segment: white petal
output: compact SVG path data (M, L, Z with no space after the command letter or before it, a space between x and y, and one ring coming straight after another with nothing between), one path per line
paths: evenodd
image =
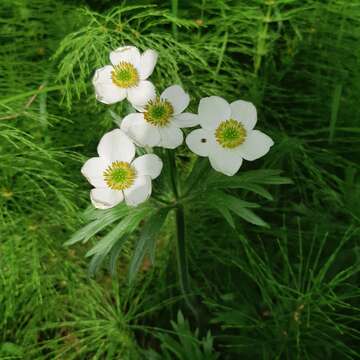
M152 147L157 146L160 142L160 134L158 129L150 124L144 119L144 115L141 113L133 113L126 116L123 120L121 124L121 129L138 145L143 147L148 146Z
M140 74L140 79L143 80L147 79L152 73L156 64L158 58L158 54L156 51L148 49L141 55L140 62L140 71L139 76Z
M136 107L141 107L145 105L148 101L153 99L156 97L156 93L154 85L149 81L145 80L141 80L138 85L138 86L130 88L127 89L128 95L128 99L133 106Z
M120 124L120 127L123 132L128 133L130 127L134 124L142 124L144 120L144 115L141 113L130 113L123 118Z
M104 158L110 162L118 161L131 162L135 155L135 146L126 134L119 129L115 129L105 134L101 139L98 145L97 149L99 156Z
M197 129L193 131L186 137L186 143L190 150L200 156L208 156L211 147L212 141L210 140L211 136L211 133L203 129Z
M267 135L258 130L252 130L248 135L245 142L239 146L237 150L240 155L246 160L251 161L255 160L265 155L270 149L270 148L274 143L272 139Z
M193 127L199 125L199 119L198 115L190 113L183 113L181 114L176 115L173 117L173 121L178 127L183 128Z
M142 113L146 111L146 106L147 104L142 105L140 106L141 105L132 104L133 107L136 111L141 112L142 112ZM156 94L154 94L154 96L149 100L155 100L156 98Z
M120 47L110 53L110 59L111 63L115 66L119 64L121 62L126 62L130 63L138 69L139 72L140 68L140 53L138 49L136 47L132 46L123 46L125 47Z
M103 103L108 104L112 104L123 100L126 96L126 90L119 87L112 82L111 75L112 71L114 70L112 66L108 65L102 68L101 68L96 71L92 81L94 86L97 100Z
M183 134L181 130L177 127L171 124L169 126L161 128L159 128L160 136L161 140L159 146L170 149L174 149L182 144L183 140Z
M225 149L218 145L211 148L209 158L211 165L215 170L220 172L228 176L233 176L239 169L242 163L242 158L236 150L237 149Z
M200 123L203 128L211 130L216 128L219 124L221 122L230 118L231 112L230 106L227 101L220 97L216 96L210 96L212 97L207 97L200 100L198 112L199 113Z
M95 187L106 187L106 182L104 181L103 174L104 172L110 164L103 158L98 157L94 157L87 160L81 169L81 172L86 178L90 183L92 185Z
M107 188L96 188L91 190L90 196L92 204L97 208L102 209L108 209L113 207L120 203L123 199L124 197L121 191L118 191Z
M136 206L144 202L150 197L152 189L151 179L150 176L139 176L135 181L133 185L133 186L128 189L124 190L124 195L127 205L132 206Z
M172 105L174 110L174 115L179 114L186 109L187 106L189 105L190 99L189 95L183 90L181 86L177 85L173 85L164 90L160 97L161 99L165 99L169 101Z
M231 118L235 119L241 122L247 130L252 130L254 127L257 121L257 114L256 107L250 102L245 101L241 100L238 100L230 104L231 110Z
M153 154L147 154L136 158L132 163L132 164L135 168L140 176L149 176L153 179L157 178L160 175L163 165L162 161L157 155Z

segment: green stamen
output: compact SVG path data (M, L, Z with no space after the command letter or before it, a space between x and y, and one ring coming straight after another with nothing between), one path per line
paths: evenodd
M125 62L121 62L116 66L115 66L111 76L112 78L113 83L122 88L130 88L135 86L138 85L139 81L139 75L137 70L131 63Z
M217 141L222 147L226 148L231 149L235 148L240 145L245 141L247 135L246 130L243 125L239 122L233 119L229 119L220 123L218 127L215 132L215 136Z
M149 101L145 108L144 117L147 122L155 126L160 127L164 127L169 123L174 112L173 107L169 101L160 99L161 98L156 98L154 101L152 100Z
M120 161L116 161L111 164L105 171L103 174L105 181L109 187L114 190L124 190L132 186L136 178L136 171L129 163Z

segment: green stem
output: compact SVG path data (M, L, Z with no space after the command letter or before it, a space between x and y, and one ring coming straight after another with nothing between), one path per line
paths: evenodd
M175 157L172 151L171 150L167 150L167 155L170 172L170 178L173 192L176 200L179 198L179 193L177 183L177 179L176 164Z
M182 294L187 298L187 294L189 293L189 286L188 265L186 255L185 232L185 225L184 210L182 206L178 205L176 209L176 216L177 238L177 259L179 278L180 286Z
M181 292L184 297L185 302L188 307L198 321L198 316L197 312L191 302L189 298L190 288L189 278L187 257L186 253L185 230L185 223L184 210L182 205L178 204L176 208L176 216L177 238L177 260L179 280Z
M171 0L172 15L176 18L178 13L178 0ZM175 39L177 38L177 26L175 22L173 22L172 25L172 32Z
M189 298L190 289L188 267L187 256L186 251L185 228L185 222L184 209L182 204L178 203L178 199L180 198L180 193L177 185L176 172L176 165L174 153L169 150L167 151L168 157L168 161L170 173L170 177L174 195L176 200L176 223L177 245L177 262L178 272L180 287L181 292L184 298L186 304L197 319L197 313L191 302Z

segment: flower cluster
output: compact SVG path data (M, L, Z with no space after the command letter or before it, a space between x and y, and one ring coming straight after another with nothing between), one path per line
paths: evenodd
M152 188L151 180L159 176L162 169L162 161L156 154L148 154L135 158L136 147L160 147L173 150L184 142L183 128L201 126L187 134L186 145L199 156L208 157L211 165L215 170L229 176L234 175L239 169L243 160L254 161L268 152L273 143L270 137L258 130L254 130L257 119L256 107L251 103L241 100L236 101L230 104L221 97L212 96L201 99L197 115L185 111L191 101L189 96L180 85L171 85L158 96L154 86L148 79L154 70L158 57L154 50L147 50L141 54L137 48L132 46L121 47L110 53L111 64L97 70L93 79L97 100L105 104L113 104L127 99L137 112L130 113L122 121L119 128L104 135L100 141L97 150L99 156L89 159L82 168L82 173L94 187L91 191L91 200L94 206L101 209L111 208L124 200L129 206L135 206L147 200L151 194Z

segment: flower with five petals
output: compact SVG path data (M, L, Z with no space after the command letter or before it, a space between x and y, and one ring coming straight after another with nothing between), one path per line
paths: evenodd
M127 98L132 105L137 106L141 106L147 103L149 99L153 98L155 94L155 86L147 79L152 73L156 64L158 55L156 51L152 50L147 50L141 54L137 48L133 46L124 46L115 50L110 53L110 60L112 64L101 68L96 71L92 81L95 88L96 98L101 102L107 104L113 104L121 101Z
M222 98L217 96L211 96L201 99L199 104L198 115L201 128L193 131L187 136L186 141L187 145L192 151L200 156L209 157L211 165L215 170L230 176L234 175L239 169L243 160L253 161L265 155L273 144L273 140L269 136L258 130L253 130L257 120L257 112L255 107L252 103L242 100L238 100L230 104Z
M145 106L136 108L141 112L128 114L122 121L120 126L122 130L140 146L147 146L152 147L157 146L170 149L174 149L183 143L183 133L180 128L192 127L198 125L198 117L194 114L183 112L187 107L190 101L189 95L178 85L169 86L159 97L153 96Z
M115 129L105 134L101 139L98 145L97 151L99 156L88 159L81 169L82 173L94 188L91 190L90 197L93 204L96 208L103 209L112 208L124 200L130 206L136 206L145 201L150 197L152 190L152 180L159 176L163 165L161 160L156 154L148 154L135 158L135 146L128 136L119 129Z

